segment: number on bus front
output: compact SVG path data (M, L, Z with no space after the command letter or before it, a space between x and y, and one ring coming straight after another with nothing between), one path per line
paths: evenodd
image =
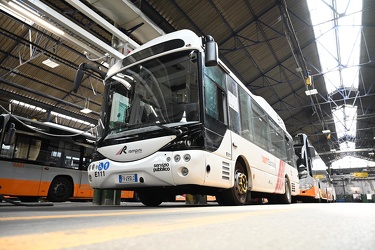
M105 175L105 171L95 171L95 175L94 173L95 177L104 177Z

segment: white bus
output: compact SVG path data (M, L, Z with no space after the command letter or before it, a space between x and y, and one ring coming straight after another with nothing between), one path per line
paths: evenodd
M215 195L220 205L240 205L248 203L252 197L263 197L274 203L290 203L292 196L299 194L298 175L295 161L292 137L288 133L282 120L264 99L251 93L246 87L218 58L217 45L210 36L199 37L190 30L181 30L157 38L141 46L110 68L104 81L105 87L102 115L99 125L103 128L97 146L97 156L88 168L89 182L92 187L102 189L124 189L136 191L142 203L147 206L159 206L165 198L178 194L206 194Z

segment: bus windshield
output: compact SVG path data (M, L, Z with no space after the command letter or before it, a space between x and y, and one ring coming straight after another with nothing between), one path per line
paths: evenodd
M162 124L191 122L199 120L198 97L198 78L197 53L192 51L185 51L171 54L149 60L125 69L109 78L106 82L108 89L106 100L107 107L106 114L108 114L104 122L109 134L116 134L127 130Z

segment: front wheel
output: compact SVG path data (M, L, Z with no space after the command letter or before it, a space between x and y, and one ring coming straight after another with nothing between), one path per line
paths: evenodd
M229 189L222 191L221 196L222 196L220 200L219 205L221 203L225 205L244 205L246 202L247 195L248 189L248 179L246 173L245 168L242 163L238 162L237 161L235 168L234 175L235 179L234 182L235 182L233 187Z
M160 191L153 191L146 190L137 192L138 194L139 200L146 206L154 207L158 206L163 202L164 198L164 196L162 192Z

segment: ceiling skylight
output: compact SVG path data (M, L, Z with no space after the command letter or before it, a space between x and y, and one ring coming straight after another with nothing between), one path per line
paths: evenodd
M346 98L348 94L358 91L359 81L360 47L362 32L362 1L348 0L307 0L308 6L315 35L321 68L317 75L323 75L325 82L325 86L330 99L334 101L335 97L335 93L340 93L340 98ZM351 105L343 105L332 110L332 114L335 126L337 140L341 141L340 148L341 151L353 151L355 147L357 108L354 103ZM354 161L354 159L347 161L341 161L339 165L349 167ZM331 152L336 152L336 148L331 148Z
M312 170L315 171L322 170L326 170L327 168L327 167L323 160L319 157L314 157L312 163ZM316 154L317 155L318 155L317 151Z
M357 110L357 106L352 106L344 105L332 111L336 129L337 139L340 139L346 137L355 138L356 136L356 130Z
M321 73L324 77L328 94L330 94L341 88L357 89L359 82L359 60L362 29L361 25L362 21L362 1L338 0L327 1L323 0L308 0L308 5L314 30L321 66Z
M355 149L355 144L356 143L347 141L340 144L340 149L341 151L350 150L348 151Z

